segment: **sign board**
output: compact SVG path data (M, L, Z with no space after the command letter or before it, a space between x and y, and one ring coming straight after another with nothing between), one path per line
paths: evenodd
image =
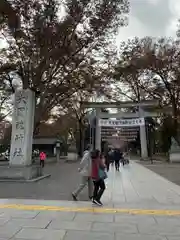
M105 141L113 140L116 141L135 141L136 139L136 137L132 137L134 136L130 137L127 137L129 138L123 137L103 137L102 140Z
M99 126L114 127L126 127L137 126L141 126L145 125L145 121L144 118L137 118L135 119L127 119L117 120L103 119L99 119Z

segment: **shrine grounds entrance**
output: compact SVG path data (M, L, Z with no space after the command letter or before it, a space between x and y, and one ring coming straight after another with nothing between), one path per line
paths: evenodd
M131 144L136 143L139 137L140 130L140 126L145 125L145 121L144 118L136 118L136 119L116 120L112 120L108 119L106 120L100 119L99 124L101 127L101 141L103 146L103 150L104 148L108 148L115 149L113 148L121 149L124 151L128 151L129 146L130 142ZM138 150L140 150L139 147Z
M81 103L84 108L89 108L94 109L94 113L96 120L95 129L95 133L93 137L95 141L95 148L101 150L102 148L102 141L107 141L111 145L121 145L130 141L134 141L138 133L140 141L141 159L148 159L148 152L147 139L145 117L158 117L161 111L157 110L159 102L155 100L145 100L147 101L134 102L130 101L122 102L83 102ZM117 109L117 113L107 113L100 110L104 109L109 109L107 108L113 109ZM136 109L132 113L132 109Z

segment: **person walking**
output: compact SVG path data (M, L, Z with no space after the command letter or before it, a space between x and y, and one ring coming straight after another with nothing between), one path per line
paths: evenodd
M46 153L42 151L41 151L39 156L40 158L40 167L41 165L43 169L44 168L46 157Z
M92 172L91 176L93 180L94 185L94 189L92 202L97 205L100 206L102 206L101 198L104 192L106 187L105 188L105 183L104 181L107 177L107 175L105 171L106 165L105 167L104 159L103 155L101 155L99 150L95 150L95 151L92 155Z
M114 163L114 150L111 150L109 154L110 154L110 162L113 167Z
M126 162L124 157L125 155L125 153L124 155L122 151L121 155L121 159L120 160L123 166L124 166Z
M110 148L106 154L105 159L105 161L107 172L109 172L109 169L111 161L111 150Z
M87 185L88 185L88 189L89 197L90 201L92 199L93 185L93 183L91 177L92 162L91 157L90 147L89 144L83 154L82 160L81 160L79 169L78 169L81 176L81 182L77 189L72 193L73 200L75 201L79 200L77 198L78 196L83 190L86 186Z
M122 156L122 155L119 149L116 149L114 153L115 167L117 172L118 170L119 172L120 164L120 160Z

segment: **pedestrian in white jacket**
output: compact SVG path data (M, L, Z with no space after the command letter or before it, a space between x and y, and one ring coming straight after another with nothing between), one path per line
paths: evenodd
M92 164L90 148L90 146L88 146L86 151L83 154L83 156L81 160L79 170L78 168L80 175L81 173L81 182L79 186L72 194L73 200L77 201L77 198L80 193L86 186L87 184L88 186L88 188L89 198L92 199L93 189L93 183L91 178Z

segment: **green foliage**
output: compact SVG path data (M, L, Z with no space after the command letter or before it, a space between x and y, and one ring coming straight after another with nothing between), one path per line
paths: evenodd
M161 144L162 142L161 147L163 152L167 153L169 150L171 146L171 138L173 135L173 126L171 117L167 117L163 119L161 128L159 129L161 136L160 134L161 138Z

